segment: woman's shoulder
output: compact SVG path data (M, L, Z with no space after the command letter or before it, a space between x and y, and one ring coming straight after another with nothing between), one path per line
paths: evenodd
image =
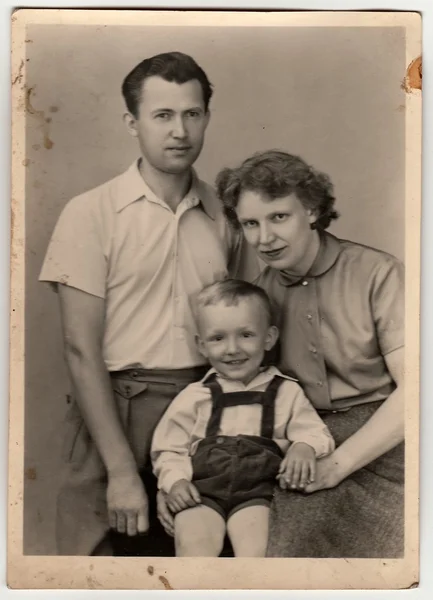
M394 268L400 270L404 269L403 262L394 255L384 250L349 240L340 239L340 249L339 262L350 263L352 267L356 267L362 271L365 269L366 274L372 272L372 270L388 270Z

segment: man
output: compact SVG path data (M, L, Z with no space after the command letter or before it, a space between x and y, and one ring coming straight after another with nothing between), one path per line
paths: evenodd
M129 133L138 140L141 156L124 174L71 200L62 212L49 246L39 280L56 284L59 295L66 358L73 389L65 447L65 475L57 506L57 539L59 555L113 554L113 537L108 535L109 530L130 536L149 532L150 544L159 536L155 518L155 481L149 473L149 451L153 430L170 402L183 387L201 377L207 369L194 341L195 328L189 298L205 285L228 275L251 279L256 275L255 264L244 252L241 237L228 226L213 190L198 178L192 167L201 152L208 123L212 88L204 71L188 56L175 51L143 60L123 81L122 91L127 109L123 119Z

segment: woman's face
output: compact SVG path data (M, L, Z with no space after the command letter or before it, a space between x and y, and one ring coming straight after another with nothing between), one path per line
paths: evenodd
M314 260L319 248L319 239L317 231L311 229L310 225L316 221L315 215L304 207L298 198L294 193L282 198L272 199L260 192L247 190L241 193L236 209L236 213L243 230L247 242L253 246L262 260L273 268L303 275L307 272Z

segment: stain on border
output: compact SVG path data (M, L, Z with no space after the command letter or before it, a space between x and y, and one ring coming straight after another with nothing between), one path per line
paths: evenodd
M410 63L406 71L406 75L402 84L402 88L407 92L405 93L411 93L415 90L422 90L422 58L423 57L419 56Z

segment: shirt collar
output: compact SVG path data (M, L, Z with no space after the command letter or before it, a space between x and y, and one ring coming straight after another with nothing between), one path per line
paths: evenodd
M212 375L216 375L219 380L245 390L249 390L268 383L276 376L282 377L287 380L297 382L297 380L287 375L282 374L279 369L274 366L270 366L260 371L260 373L246 386L240 382L226 379L220 376L214 368L212 368L207 372L205 376L201 381L204 385Z
M286 272L283 270L278 273L281 283L286 286L291 286L297 284L302 280L309 277L316 277L321 275L328 271L335 263L341 251L339 239L328 232L323 231L319 232L320 238L320 244L318 252L314 261L308 272L303 276L296 275Z
M116 201L116 212L120 212L129 205L141 199L148 199L156 203L161 204L161 200L156 196L143 179L140 173L138 166L140 159L137 159L121 176L121 186ZM216 219L214 202L204 184L198 177L194 169L192 169L192 184L185 198L188 202L190 208L197 206L201 204L205 212L212 220Z

